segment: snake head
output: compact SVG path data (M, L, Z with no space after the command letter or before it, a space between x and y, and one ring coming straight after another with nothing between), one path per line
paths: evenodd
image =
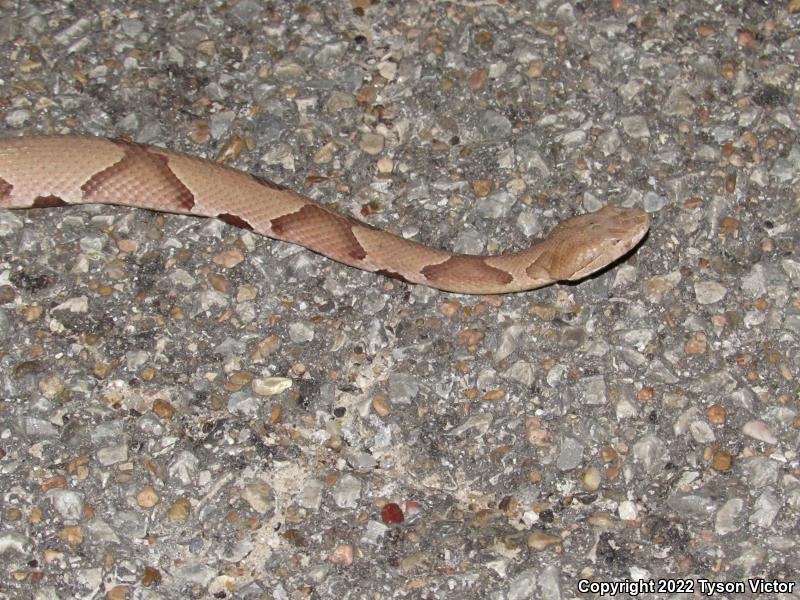
M598 211L573 217L561 223L551 232L546 241L554 244L540 257L549 263L545 267L554 279L562 281L573 281L581 279L601 269L625 255L641 241L649 230L650 220L647 214L641 209L606 206Z

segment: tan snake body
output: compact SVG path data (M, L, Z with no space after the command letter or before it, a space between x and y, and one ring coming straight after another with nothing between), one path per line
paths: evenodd
M473 294L492 294L530 290L559 281L581 279L619 259L638 244L649 229L649 217L640 209L607 206L596 212L573 217L557 225L545 239L522 251L494 256L480 256L457 254L413 242L338 213L284 187L215 162L154 147L103 138L65 136L0 138L0 208L25 208L94 203L115 204L166 212L217 218L263 235L298 244L332 259L354 267L453 292Z

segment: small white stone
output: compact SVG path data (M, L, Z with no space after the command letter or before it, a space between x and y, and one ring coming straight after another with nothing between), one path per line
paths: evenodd
M689 425L689 430L695 442L708 444L715 441L715 434L709 425L705 421L699 420L694 420Z
M751 420L744 424L742 431L745 435L771 445L777 444L778 440L765 424L761 421L757 420Z
M695 283L694 289L698 304L713 304L723 299L727 293L728 290L722 285L713 281L703 281Z
M619 517L623 520L628 521L632 521L637 519L638 514L636 506L634 502L626 500L620 503L618 510Z
M12 127L20 127L30 120L31 116L31 112L25 109L18 109L14 110L7 114L5 120L8 125Z
M253 380L251 386L254 392L260 396L271 396L279 394L292 386L292 379L281 377L268 377L266 378L257 378Z

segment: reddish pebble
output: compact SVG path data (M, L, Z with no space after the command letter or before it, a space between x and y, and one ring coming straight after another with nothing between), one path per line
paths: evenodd
M384 523L391 524L402 523L404 519L403 510L395 503L388 503L382 507L381 516Z

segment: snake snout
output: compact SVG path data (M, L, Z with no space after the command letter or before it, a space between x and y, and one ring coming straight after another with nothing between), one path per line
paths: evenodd
M650 219L643 210L630 208L606 207L597 212L583 216L581 235L575 236L564 242L561 248L562 254L559 277L563 276L563 280L574 281L586 277L623 257L643 239L649 229Z

